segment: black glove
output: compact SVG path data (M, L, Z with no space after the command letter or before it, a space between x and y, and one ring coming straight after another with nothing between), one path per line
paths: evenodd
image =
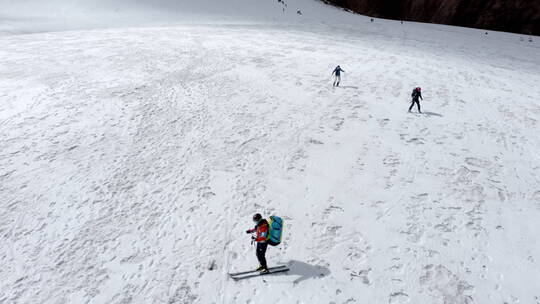
M246 230L246 234L250 234L251 232L251 230Z
M253 236L251 237L252 241L256 239L256 238L257 237Z

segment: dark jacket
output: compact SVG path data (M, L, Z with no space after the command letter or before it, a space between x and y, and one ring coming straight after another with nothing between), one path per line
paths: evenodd
M411 95L411 96L413 99L414 100L418 100L419 98L423 100L421 93L421 91L419 91L416 89L414 89Z
M344 70L339 67L336 67L334 71L333 70L333 74L337 75L335 76L340 76L341 71L342 72L346 72Z

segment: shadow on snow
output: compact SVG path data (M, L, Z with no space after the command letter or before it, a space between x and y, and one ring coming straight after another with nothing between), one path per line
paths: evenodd
M300 276L292 282L293 284L297 284L302 281L313 278L317 278L324 277L330 274L330 270L327 267L315 265L311 265L307 263L300 261L295 260L291 260L286 263L290 270L286 272L279 273L273 274L276 276Z
M434 116L443 117L443 115L438 113L430 112L425 112L421 113L424 114L428 116Z

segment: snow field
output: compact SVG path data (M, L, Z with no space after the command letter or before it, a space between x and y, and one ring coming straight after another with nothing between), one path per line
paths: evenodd
M470 32L443 27L414 25L396 32L390 22L364 29L298 26L293 29L258 25L185 26L94 30L5 36L0 38L0 192L2 196L0 230L4 244L0 250L0 303L506 303L537 303L540 296L537 227L540 205L538 118L539 114L540 78L537 46L509 42L511 35L501 34L499 39L480 41ZM269 248L267 255L270 265L287 263L291 272L237 282L227 279L227 273L256 266L254 251L245 233L254 212L280 215L287 221L283 245ZM424 88L423 115L406 113L411 89L419 85ZM337 63L345 70L340 88L332 88L330 74Z

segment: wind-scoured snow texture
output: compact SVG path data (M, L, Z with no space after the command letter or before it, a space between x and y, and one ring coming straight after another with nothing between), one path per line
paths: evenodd
M440 26L378 22L375 26L360 16L361 28L314 24L285 29L278 25L206 25L78 31L2 36L0 40L0 256L0 303L491 303L538 303L540 295L540 244L538 238L540 207L540 140L537 132L540 122L540 61L537 42L519 42L515 35L499 34L482 37L477 31ZM269 265L289 264L290 272L235 282L226 273L256 268L254 249L244 231L252 226L251 217L254 212L283 216L285 223L283 245L268 248ZM423 115L406 113L412 87L423 86ZM330 74L338 63L344 70L341 88L332 88Z

